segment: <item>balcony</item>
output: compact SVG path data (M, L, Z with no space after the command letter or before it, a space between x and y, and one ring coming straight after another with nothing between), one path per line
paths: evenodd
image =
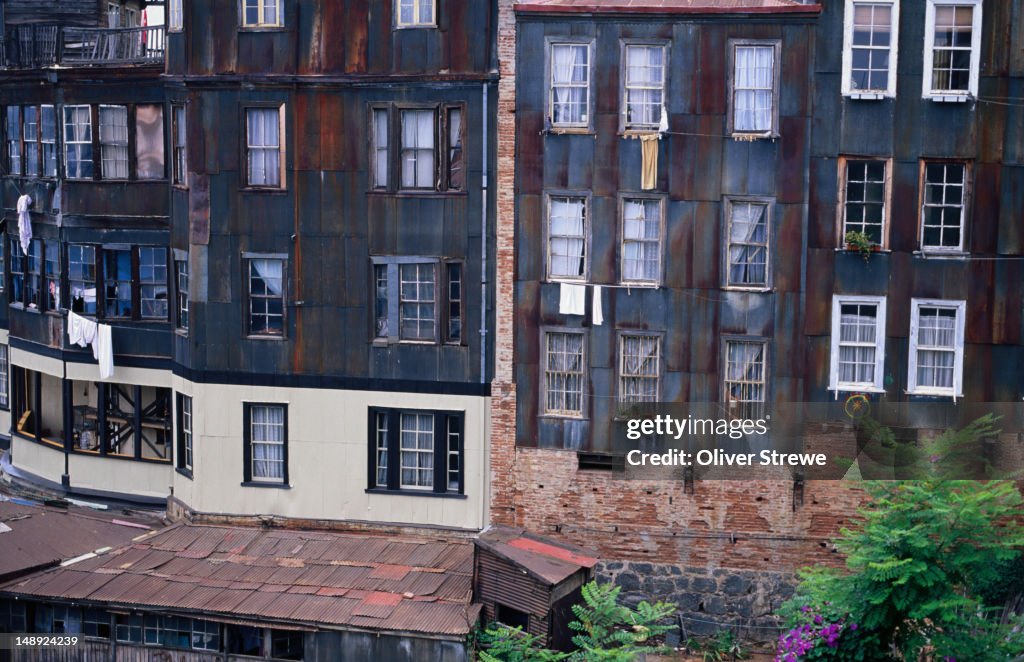
M155 26L123 28L78 28L53 25L30 24L9 28L0 40L0 68L35 68L56 66L159 64L163 62L166 42L166 29L164 25Z

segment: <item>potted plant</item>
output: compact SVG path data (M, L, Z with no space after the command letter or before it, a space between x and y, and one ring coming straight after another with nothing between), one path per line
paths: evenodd
M869 261L872 252L877 251L878 247L868 236L864 231L848 231L845 236L845 240L847 250L860 252L865 262Z

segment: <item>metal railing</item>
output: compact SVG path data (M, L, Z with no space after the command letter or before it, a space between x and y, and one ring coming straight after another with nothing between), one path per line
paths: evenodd
M52 25L31 24L11 27L0 39L0 66L7 68L35 68L59 64L66 65L150 64L163 62L166 44L166 26L154 26L123 28L77 28Z

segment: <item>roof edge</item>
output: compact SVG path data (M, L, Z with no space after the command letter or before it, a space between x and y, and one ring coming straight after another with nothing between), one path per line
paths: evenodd
M751 7L742 9L731 7L675 7L653 6L607 6L592 4L579 4L568 6L559 6L536 2L524 2L515 4L514 9L515 13L540 14L581 14L626 15L638 14L649 15L764 15L768 14L797 15L816 15L822 13L822 4L797 5L780 7Z

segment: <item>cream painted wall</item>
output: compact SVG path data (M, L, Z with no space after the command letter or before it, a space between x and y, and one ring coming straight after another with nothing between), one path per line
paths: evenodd
M192 479L178 473L170 465L136 462L72 453L69 466L72 486L151 497L165 497L170 491L196 512L247 515L260 514L299 518L344 520L481 529L487 524L489 485L487 432L489 397L266 387L192 383L163 370L119 369L112 382L164 386L193 397L194 458ZM464 411L464 498L446 498L418 495L367 494L368 410L369 406ZM243 478L243 402L288 404L289 489L242 486ZM14 462L16 467L59 484L63 470L63 451L15 437ZM61 362L18 351L16 364L54 374ZM67 376L76 379L95 380L91 365L68 363Z

